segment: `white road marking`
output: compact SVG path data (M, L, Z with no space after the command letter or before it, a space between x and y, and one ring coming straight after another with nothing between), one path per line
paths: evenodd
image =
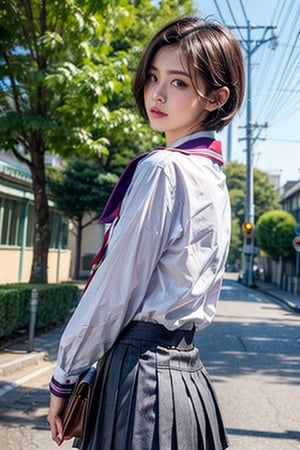
M0 397L4 395L8 392L13 390L29 381L34 378L50 370L50 369L54 369L56 363L52 363L46 367L41 368L34 371L29 374L22 377L14 381L13 383L4 385L0 389Z

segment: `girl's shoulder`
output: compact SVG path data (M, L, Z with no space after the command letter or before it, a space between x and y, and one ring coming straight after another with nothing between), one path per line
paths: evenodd
M161 166L159 167L165 168L174 166L174 164L178 163L178 156L181 155L180 152L169 151L168 149L158 149L150 152L141 160L139 164L151 167L151 166L156 167Z

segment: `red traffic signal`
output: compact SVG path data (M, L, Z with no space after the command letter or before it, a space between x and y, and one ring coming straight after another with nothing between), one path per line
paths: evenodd
M247 221L242 224L242 231L245 236L251 236L254 230L254 226L252 222L248 221Z

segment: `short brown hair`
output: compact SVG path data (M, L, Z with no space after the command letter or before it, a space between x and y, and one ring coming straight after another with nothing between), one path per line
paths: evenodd
M202 125L206 130L214 130L219 131L231 121L241 106L243 100L245 87L245 78L243 57L239 43L227 27L215 22L195 17L184 17L175 20L168 24L156 34L150 42L143 55L138 66L133 87L133 91L139 111L144 118L148 120L144 102L144 88L151 63L157 51L164 46L171 45L178 46L182 58L188 65L187 69L196 92L200 93L197 87L200 78L205 84L206 88L205 96L210 95L213 91L225 86L229 87L230 94L228 99L223 106L209 113Z

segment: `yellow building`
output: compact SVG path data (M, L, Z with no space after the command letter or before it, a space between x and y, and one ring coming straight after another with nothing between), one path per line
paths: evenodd
M0 155L0 284L20 282L28 282L30 278L33 252L34 219L32 183L31 176L27 169L3 151ZM50 224L51 232L48 259L48 283L54 283L70 280L71 250L67 248L68 238L68 224L66 219L55 207L50 200Z

